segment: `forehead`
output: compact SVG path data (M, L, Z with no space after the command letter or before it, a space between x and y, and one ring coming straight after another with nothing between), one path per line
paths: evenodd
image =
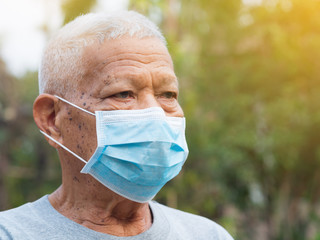
M165 45L158 38L145 38L141 39L133 38L123 38L119 39L107 40L101 44L94 44L85 48L82 57L82 64L83 68L82 81L79 82L78 87L81 92L86 92L94 88L98 88L102 85L108 84L109 81L131 78L134 74L136 77L150 75L153 79L162 78L168 78L177 83L176 77L174 73L172 60Z
M110 68L116 63L118 64L122 62L126 63L137 64L161 64L172 69L173 71L173 66L171 58L166 47L159 39L153 38L146 38L142 39L132 38L123 38L119 39L108 40L101 44L94 44L87 47L84 51L82 59L83 65L86 71L84 71L88 74L98 71L104 68Z

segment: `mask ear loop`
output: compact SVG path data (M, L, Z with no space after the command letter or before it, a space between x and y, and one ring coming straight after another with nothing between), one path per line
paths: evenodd
M51 140L53 141L61 147L70 153L74 156L76 157L84 163L86 164L88 162L86 161L75 153L70 150L59 142L57 141L53 138L41 130L40 131L40 132ZM95 116L95 114L80 107L60 97L56 95L53 95L56 97L60 100L71 105L76 108L94 116Z
M87 110L80 107L62 98L56 95L53 95L62 101L71 105L76 108L78 108L78 109L83 111L94 116L95 116L95 114L89 111L87 111Z
M73 155L86 164L88 162L86 161L75 153L70 150L59 142L44 132L40 130L40 132L51 140L53 141L61 147Z

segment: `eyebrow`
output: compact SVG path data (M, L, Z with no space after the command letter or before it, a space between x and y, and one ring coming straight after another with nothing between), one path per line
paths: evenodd
M179 86L179 82L177 77L175 76L164 76L166 77L162 77L160 80L161 82L159 83L164 84L174 84L178 86Z

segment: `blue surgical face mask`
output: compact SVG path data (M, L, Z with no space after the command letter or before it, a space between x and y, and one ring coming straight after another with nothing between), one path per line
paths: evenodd
M163 109L159 107L155 107L139 110L130 110L96 111L94 114L73 104L58 96L55 97L81 110L90 114L95 115L96 119L97 147L96 151L87 162L54 139L42 131L41 132L53 141L85 163L81 173L89 174L105 186L120 195L130 200L143 203L151 200L167 182L176 176L180 171L188 155L188 149L185 137L185 118L177 117L167 117Z

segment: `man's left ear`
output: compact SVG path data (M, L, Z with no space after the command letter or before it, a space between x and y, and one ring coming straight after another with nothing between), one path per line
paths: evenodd
M37 125L39 129L58 141L61 142L61 137L60 130L56 123L56 118L59 111L58 103L58 99L54 96L49 94L42 94L38 96L34 102L33 107L33 114L34 120ZM51 146L56 147L54 148L59 148L59 145L47 138L47 140Z

